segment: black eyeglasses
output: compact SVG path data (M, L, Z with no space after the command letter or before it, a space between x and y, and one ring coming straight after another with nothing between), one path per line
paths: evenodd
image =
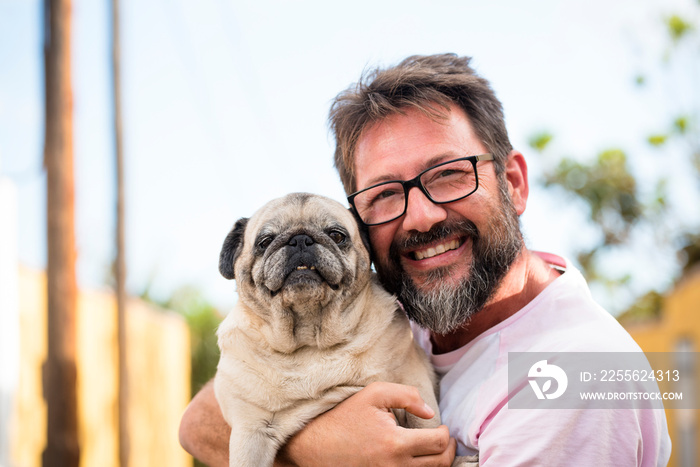
M441 163L427 169L414 178L406 181L396 180L383 182L353 193L347 199L363 223L368 226L378 225L390 222L400 217L406 212L408 195L411 188L418 187L430 201L436 204L445 204L465 198L475 192L478 187L478 177L476 167L478 161L493 161L493 154L483 154L459 158Z

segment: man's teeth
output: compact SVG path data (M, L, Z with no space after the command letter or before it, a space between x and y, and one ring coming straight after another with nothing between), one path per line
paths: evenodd
M315 266L310 266L310 267L301 265L303 266L297 266L296 268L297 272L299 270L308 270L306 269L314 270L316 269Z
M458 239L453 240L424 250L415 251L414 254L416 260L420 260L436 256L450 250L453 250L459 247L460 243Z

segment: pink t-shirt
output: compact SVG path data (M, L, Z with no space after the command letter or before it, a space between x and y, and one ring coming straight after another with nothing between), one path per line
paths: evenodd
M446 354L433 355L429 332L414 325L415 338L428 354L440 377L440 410L443 420L458 443L458 455L479 455L480 466L665 466L670 456L671 446L664 410L655 409L508 409L508 352L638 352L642 350L611 315L594 302L582 274L566 261L566 271L522 309L461 348Z

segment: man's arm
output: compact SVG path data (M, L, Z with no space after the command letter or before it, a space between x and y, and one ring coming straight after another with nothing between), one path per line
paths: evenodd
M183 414L179 429L179 440L183 448L194 457L211 467L229 467L228 448L231 429L223 417L214 393L213 379L207 383L194 397Z
M315 466L340 465L365 465L370 464L392 466L450 466L455 455L456 443L450 436L446 426L430 429L406 429L397 425L390 408L402 408L420 417L431 418L434 412L423 402L416 388L390 383L373 383L334 408L316 418L292 438L280 451L275 462L276 466L294 465ZM185 450L211 467L226 467L228 463L228 439L231 431L222 416L214 395L213 386L210 381L194 398L183 416L180 428L180 441Z

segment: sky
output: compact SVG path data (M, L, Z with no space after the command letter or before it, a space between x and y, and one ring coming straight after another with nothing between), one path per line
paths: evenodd
M326 1L121 0L123 114L126 193L127 290L133 294L148 293L163 301L181 286L193 286L224 312L236 301L235 286L218 274L218 256L223 239L238 218L249 216L268 200L296 191L319 193L347 204L332 161L334 145L325 120L333 96L358 80L364 69L395 64L407 55L452 52L473 57L472 64L492 85L503 104L512 144L524 153L530 169L531 195L522 223L528 247L569 256L596 236L580 207L535 185L547 161L527 145L530 135L547 129L555 135L553 153L585 159L610 146L641 150L642 137L669 119L669 90L652 81L643 94L633 84L638 73L650 70L664 51L662 16L677 11L688 11L692 0L609 0L395 1L330 2ZM104 288L114 253L114 148L111 93L110 4L106 1L73 0L72 74L74 98L74 147L76 186L76 223L79 284L87 288ZM0 177L8 178L18 187L18 257L26 267L43 268L46 260L45 175L43 168L43 74L40 0L0 0ZM671 278L674 265L667 252L648 251L646 255L656 274L638 278L640 289ZM621 305L609 297L598 297L613 308Z

